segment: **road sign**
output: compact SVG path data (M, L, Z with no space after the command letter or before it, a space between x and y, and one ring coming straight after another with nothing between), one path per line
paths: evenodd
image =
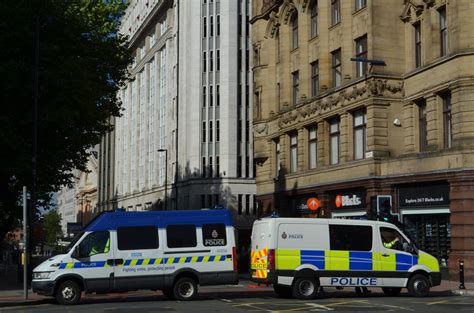
M320 205L320 201L316 198L309 198L307 201L307 206L310 210L314 211L318 210L318 209Z

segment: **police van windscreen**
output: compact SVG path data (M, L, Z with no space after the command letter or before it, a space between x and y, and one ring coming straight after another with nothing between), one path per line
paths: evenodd
M70 251L80 239L83 236L84 232L82 231L75 236L67 247L66 246L65 254L69 253Z

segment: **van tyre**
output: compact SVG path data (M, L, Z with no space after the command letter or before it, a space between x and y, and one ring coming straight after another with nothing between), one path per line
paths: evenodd
M401 288L393 287L382 287L382 290L386 296L394 297L399 295L401 291Z
M292 298L292 290L291 286L279 285L276 284L272 287L274 288L274 292L276 293L278 297L283 298Z
M195 281L191 278L187 277L182 277L184 278L181 278L177 281L176 282L173 287L173 292L175 299L183 301L187 301L191 300L195 298L197 294L197 285Z
M61 283L57 289L56 292L55 296L58 303L64 305L73 305L77 303L80 299L81 297L81 289L77 283L71 280L69 280Z
M411 295L417 297L424 297L428 295L430 288L430 283L427 277L421 274L416 274L409 279L408 283L407 288Z
M314 299L317 293L319 286L319 284L317 280L312 278L297 278L293 285L293 296L298 299L303 300L307 300Z
M173 289L169 288L167 289L163 289L162 292L164 296L171 300L175 299Z

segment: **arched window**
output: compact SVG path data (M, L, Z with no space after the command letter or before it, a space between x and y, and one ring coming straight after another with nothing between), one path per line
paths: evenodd
M295 13L291 21L292 29L292 48L294 49L298 47L298 15Z

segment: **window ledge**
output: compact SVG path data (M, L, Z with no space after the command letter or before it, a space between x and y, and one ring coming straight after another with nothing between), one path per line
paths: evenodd
M330 30L334 29L341 25L341 21L340 21L335 24L330 26L329 29Z
M353 15L357 15L362 12L365 11L366 11L367 5L364 6L356 10L351 14Z

